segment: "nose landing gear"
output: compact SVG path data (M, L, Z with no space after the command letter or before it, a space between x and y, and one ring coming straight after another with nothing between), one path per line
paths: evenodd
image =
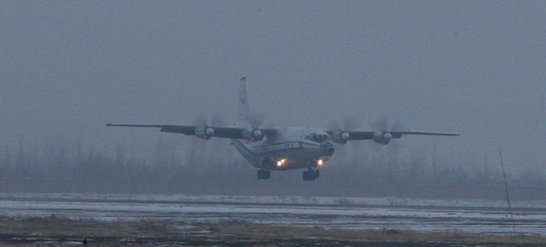
M302 176L304 181L310 181L314 180L320 176L320 174L319 170L314 170L310 169L307 171L303 172L303 176Z

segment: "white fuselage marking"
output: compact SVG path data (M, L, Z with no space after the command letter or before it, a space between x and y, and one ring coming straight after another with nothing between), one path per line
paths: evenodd
M331 156L325 156L320 143L305 138L313 133L317 134L326 135L328 134L322 130L318 129L288 128L282 128L279 132L274 141L271 140L266 137L264 140L242 145L250 152L246 156L242 151L241 154L255 166L261 168L266 168L260 166L259 161L263 158L269 158L276 162L284 159L283 165L275 168L278 170L286 170L303 168L308 167L317 167L319 158L326 160Z

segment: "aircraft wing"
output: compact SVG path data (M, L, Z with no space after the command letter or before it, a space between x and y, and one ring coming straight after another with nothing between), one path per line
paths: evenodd
M461 134L449 133L428 132L414 131L388 131L392 136L393 140L395 138L399 138L403 135L421 135L442 136L458 136ZM348 140L365 140L374 139L374 131L340 131L342 132L346 132L350 135Z
M165 132L182 134L187 135L199 135L199 130L204 131L209 128L213 129L213 134L207 138L209 139L212 137L224 138L237 139L249 139L248 134L245 138L244 132L249 130L247 128L237 127L219 127L209 126L175 125L166 125L144 124L110 124L110 123L105 126L114 127L138 127L155 128L159 128L161 132ZM277 129L259 129L264 136L273 135L277 133ZM252 131L257 129L251 129ZM254 139L256 136L254 134Z

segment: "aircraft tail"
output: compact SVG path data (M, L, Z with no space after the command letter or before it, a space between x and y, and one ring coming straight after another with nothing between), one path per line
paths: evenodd
M250 112L248 100L248 96L246 84L246 77L242 77L240 80L238 96L238 104L237 108L238 112L237 114L236 125L240 127L250 127L251 123L250 122Z

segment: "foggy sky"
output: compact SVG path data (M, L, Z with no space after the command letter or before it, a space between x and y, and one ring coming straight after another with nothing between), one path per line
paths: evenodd
M370 130L373 121L383 116L402 121L407 129L462 133L458 138L404 137L399 141L407 152L434 154L450 162L498 163L497 148L502 145L505 163L512 168L546 164L546 14L546 3L541 1L419 1L159 1L0 1L0 148L16 148L19 139L39 143L48 138L74 140L80 138L88 147L103 148L122 143L144 149L152 147L157 138L173 139L196 138L162 133L156 130L105 128L106 123L139 123L192 124L198 114L212 115L215 111L234 123L238 79L247 76L251 111L264 113L270 126L326 127L334 120L350 115L362 121L361 129ZM360 145L367 152L373 152L369 145Z

